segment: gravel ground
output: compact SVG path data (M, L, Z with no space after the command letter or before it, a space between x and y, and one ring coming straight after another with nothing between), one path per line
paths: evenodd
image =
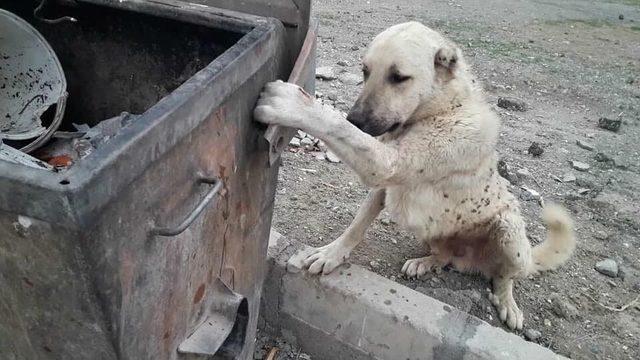
M317 98L346 112L359 93L360 59L373 36L392 24L414 19L441 31L459 44L486 89L487 97L503 120L498 150L507 167L513 193L520 195L531 243L543 241L545 232L540 220L541 206L536 193L544 200L558 202L570 209L576 221L578 246L574 256L561 269L517 282L515 296L525 315L525 330L521 335L574 359L640 359L640 307L637 303L618 311L640 294L640 145L640 0L612 1L489 0L483 1L327 0L315 2L315 15L320 21L318 66L336 75L334 80L317 80ZM327 161L322 145L307 137L284 153L273 226L284 235L315 247L334 240L349 223L368 190L344 164ZM461 274L451 269L415 281L402 278L399 270L406 259L424 255L424 250L412 236L398 228L384 211L367 234L367 240L354 251L350 261L468 312L495 325L502 326L486 295L490 284L478 276ZM527 111L508 110L497 106L499 96L514 98L526 103ZM609 131L598 126L601 117L620 122L619 131Z

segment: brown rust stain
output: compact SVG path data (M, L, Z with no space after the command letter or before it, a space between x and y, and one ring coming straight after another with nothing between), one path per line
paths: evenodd
M198 288L194 296L193 303L196 304L200 302L204 296L205 292L205 285L203 282Z

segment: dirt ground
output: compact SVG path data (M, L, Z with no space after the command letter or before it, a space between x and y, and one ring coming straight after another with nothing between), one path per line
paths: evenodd
M640 130L640 0L615 1L491 0L482 1L344 0L316 0L314 12L320 22L318 66L329 66L337 75L337 80L317 80L317 98L347 112L360 90L353 76L360 76L360 59L373 36L393 24L415 19L441 31L459 44L486 90L487 100L494 105L501 95L523 100L529 109L522 113L494 107L503 120L498 152L509 168L513 192L519 195L533 245L544 239L544 227L540 224L541 204L520 187L525 186L538 192L544 200L561 203L572 212L576 222L578 246L574 256L561 269L517 282L515 296L524 314L527 337L573 359L640 359L640 304L617 311L640 294ZM302 147L292 147L284 154L273 226L285 235L313 246L323 245L338 237L351 221L367 190L343 163L330 163L303 142ZM502 326L486 295L491 284L480 277L458 273L451 269L416 280L404 279L399 273L405 259L424 255L424 249L411 235L398 228L383 212L368 233L366 241L353 252L350 261L468 312L496 326ZM620 269L614 278L595 271L595 264L605 259L613 259ZM600 117L623 120L617 133L597 127ZM545 152L536 158L527 152L532 142L538 142ZM580 161L591 166L586 172L573 169L570 161Z

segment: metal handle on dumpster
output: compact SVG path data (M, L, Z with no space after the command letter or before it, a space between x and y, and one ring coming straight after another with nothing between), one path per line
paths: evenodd
M214 185L212 187L194 209L180 224L175 227L155 227L151 230L151 234L162 236L175 236L185 231L191 224L204 210L218 193L222 187L222 182L220 179L213 177L207 177L201 175L197 181L202 184Z

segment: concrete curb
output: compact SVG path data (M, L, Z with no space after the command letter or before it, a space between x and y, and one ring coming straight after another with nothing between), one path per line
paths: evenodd
M261 326L268 331L284 336L287 341L296 343L316 359L386 359L390 360L419 359L510 359L534 360L565 359L550 350L534 343L528 342L516 335L492 326L481 320L416 291L355 265L345 265L326 276L312 276L300 269L300 262L309 248L289 240L272 231L269 247L270 269L265 284L261 309Z

